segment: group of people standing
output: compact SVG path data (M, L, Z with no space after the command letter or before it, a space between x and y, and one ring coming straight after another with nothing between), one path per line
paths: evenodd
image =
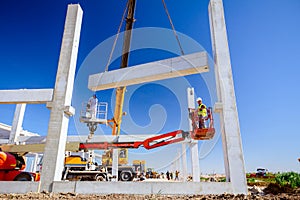
M176 169L175 173L167 171L166 174L166 178L169 180L173 180L173 177L174 179L175 180L179 180L179 171L177 170ZM174 178L173 173L175 176L175 178Z

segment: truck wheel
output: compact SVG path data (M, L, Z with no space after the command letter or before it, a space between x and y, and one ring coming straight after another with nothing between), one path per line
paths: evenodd
M105 176L100 174L101 175L97 175L95 179L97 181L106 181L106 177Z
M14 178L14 181L32 181L33 179L33 177L28 173L22 173L18 175Z
M132 173L129 171L122 171L120 174L120 180L123 181L131 181L133 177L132 178Z

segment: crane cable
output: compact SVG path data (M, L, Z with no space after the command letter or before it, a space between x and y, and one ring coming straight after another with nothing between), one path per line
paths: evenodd
M129 5L129 0L128 0L125 8L123 14L122 19L121 19L117 34L116 35L112 48L110 54L108 61L105 68L105 72L108 71L108 68L111 62L112 57L116 46L117 41L119 37L122 25L125 18L126 12Z
M184 55L184 52L180 42L177 34L173 23L170 15L165 2L166 1L162 0L163 5L166 13L167 15L172 28L178 44L180 48L181 54Z

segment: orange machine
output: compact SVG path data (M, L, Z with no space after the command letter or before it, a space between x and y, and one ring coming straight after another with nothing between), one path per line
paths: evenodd
M24 157L14 153L2 152L0 152L0 181L39 181L40 177L39 174L24 171L25 167L25 162Z
M212 108L208 107L210 108L207 108L207 115L205 119L205 123L208 123L208 126L205 128L201 128L203 129L198 128L199 119L198 117L197 110L195 109L189 109L189 114L192 121L192 125L193 129L191 132L191 138L197 140L205 140L212 139L215 133L214 122L212 112Z

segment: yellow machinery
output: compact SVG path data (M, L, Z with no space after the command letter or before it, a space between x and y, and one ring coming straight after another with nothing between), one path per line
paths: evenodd
M118 154L119 154L118 158L118 162L120 165L124 165L128 164L128 149L121 148L123 149L118 149ZM112 164L112 151L113 153L112 149L108 149L110 150L106 150L102 156L102 165L111 166Z
M144 160L133 160L133 166L135 170L138 174L145 174L146 170L145 170L146 168L145 163L146 165L146 161Z

